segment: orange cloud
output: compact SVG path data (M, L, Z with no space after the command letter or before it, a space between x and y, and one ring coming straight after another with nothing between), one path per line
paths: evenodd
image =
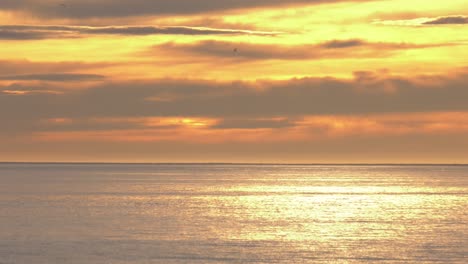
M263 122L269 121L268 126L258 120L256 124L249 120L236 120L236 126L229 127L221 124L230 124L229 121L221 119L182 117L119 119L99 119L91 121L97 124L102 123L106 124L124 122L122 129L116 130L111 127L106 130L72 131L55 131L39 132L34 134L35 140L46 141L114 141L145 142L176 141L198 143L246 142L279 142L314 141L329 138L349 138L367 136L389 136L441 134L447 135L459 133L468 133L468 112L438 112L434 113L394 114L355 116L307 116L290 120L287 126L271 126L277 122L284 122L284 118L263 119ZM59 125L71 123L71 119L57 118L48 121ZM129 123L134 123L134 128L130 128Z

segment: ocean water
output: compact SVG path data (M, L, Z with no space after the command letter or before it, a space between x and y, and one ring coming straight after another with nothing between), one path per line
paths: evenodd
M0 164L0 263L202 263L468 263L468 166L337 166L273 165L208 165L50 164Z

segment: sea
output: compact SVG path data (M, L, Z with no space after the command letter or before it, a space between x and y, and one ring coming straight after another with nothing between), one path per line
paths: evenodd
M468 166L462 165L295 165L273 164L76 164L54 163L0 163L0 264L103 263L367 263L468 263Z

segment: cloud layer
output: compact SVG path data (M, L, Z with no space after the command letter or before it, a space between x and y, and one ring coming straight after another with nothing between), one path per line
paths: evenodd
M275 35L280 34L277 32L255 31L248 30L222 29L199 27L174 26L168 27L144 26L114 26L100 27L78 26L44 26L22 25L4 25L0 27L0 39L13 40L29 40L55 38L68 38L81 37L87 35L121 35L134 36L157 35L243 35Z
M466 83L468 76L466 72L451 77L435 76L423 76L411 79L368 72L357 72L353 80L326 78L314 78L294 79L286 81L270 81L222 83L207 81L161 80L157 81L107 82L72 91L56 90L62 93L40 93L41 89L45 91L51 91L51 85L40 85L33 86L13 84L0 87L0 121L5 122L15 120L34 120L54 118L68 118L75 119L133 117L160 117L183 116L219 118L231 120L218 124L218 128L237 126L236 118L256 120L265 126L287 126L289 121L285 119L262 120L261 118L292 117L315 115L339 115L418 112L457 111L468 111ZM60 76L45 76L41 79L80 78L89 77L85 75ZM248 122L239 126L252 126ZM37 78L42 76L33 76L25 79Z
M430 20L422 24L429 25L435 25L454 24L468 24L468 17L464 16L449 16L445 17L440 17L433 19Z
M71 82L75 81L96 80L100 80L104 78L104 76L95 74L82 74L62 73L58 73L54 74L38 74L18 75L14 75L0 76L0 80L17 80L26 81L30 80L45 81L53 81L62 82L71 81Z
M186 14L194 14L218 11L217 12L235 9L299 5L308 5L341 2L349 2L366 1L364 0L335 0L331 1L319 0L293 0L289 1L279 0L217 0L219 1L205 0L190 1L180 0L167 1L165 0L119 0L121 1L109 0L92 1L88 0L69 0L64 2L53 0L45 0L41 1L33 0L2 0L0 3L0 9L26 11L40 16L78 18L103 17L119 17L145 15L163 15Z
M434 26L439 25L443 26L444 25L461 25L468 24L468 17L460 15L454 15L450 16L431 17L423 17L410 19L400 20L382 20L374 21L374 24L392 25L399 26Z
M188 55L192 54L204 56L219 57L234 59L248 59L255 60L270 59L293 60L307 59L336 58L383 57L391 55L395 52L400 50L419 49L445 46L453 44L423 44L401 43L377 42L371 42L359 39L346 39L344 40L335 40L314 44L301 44L295 45L273 44L258 44L242 42L235 42L208 40L186 44L172 42L158 45L143 53L144 55L151 54L159 50L168 51Z

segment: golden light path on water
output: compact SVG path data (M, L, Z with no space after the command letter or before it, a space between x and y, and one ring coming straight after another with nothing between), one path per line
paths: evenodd
M33 252L35 263L47 263L61 258L74 260L63 263L99 263L104 260L116 263L356 263L372 261L380 263L462 263L467 253L467 240L468 168L464 166L343 166L227 165L97 165L65 166L51 165L44 167L7 173L4 167L1 171L0 197L1 209L0 227L4 230L0 236L0 263L13 258L22 263L32 259L25 252ZM60 244L63 251L55 250ZM18 251L21 245L26 251ZM35 176L28 175L33 171Z

